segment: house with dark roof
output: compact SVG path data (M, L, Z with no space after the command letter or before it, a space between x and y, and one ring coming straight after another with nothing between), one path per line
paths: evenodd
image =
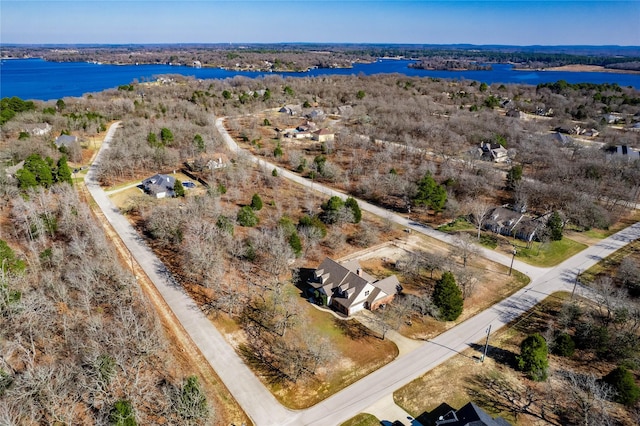
M629 146L623 145L616 146L608 147L607 152L614 157L624 158L630 161L636 160L640 160L640 150Z
M176 181L174 177L172 176L161 174L157 174L142 181L143 190L148 194L153 196L156 198L175 197L174 186Z
M512 425L504 419L500 417L493 418L481 408L472 402L471 401L458 410L452 410L441 416L436 420L435 425L438 426L510 426Z
M483 225L484 229L491 231L498 234L517 238L524 241L531 242L536 238L536 234L541 228L545 226L548 215L545 215L535 218L528 216L523 213L515 211L503 206L494 208L489 214Z
M330 307L348 316L363 309L375 310L382 305L391 302L401 287L399 281L395 275L379 280L363 271L358 261L354 260L341 264L327 257L314 272L313 276L308 280L309 292L316 303Z
M284 106L278 110L278 112L286 114L292 116L300 115L302 112L302 107L299 105L286 105Z
M574 139L567 134L562 132L558 131L551 135L550 139L555 142L559 143L562 145L570 145L574 143Z
M77 138L76 136L66 135L60 135L60 136L56 138L55 143L56 147L59 148L64 147L68 147L73 144L77 142Z

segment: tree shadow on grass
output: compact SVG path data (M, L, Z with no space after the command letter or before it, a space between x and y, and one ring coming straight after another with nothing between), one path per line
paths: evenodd
M353 340L358 340L363 339L371 335L371 331L365 326L359 322L354 320L345 320L337 318L334 318L334 325L341 331L343 335Z
M544 395L516 381L508 379L497 371L479 374L466 379L466 390L471 399L478 405L496 414L501 413L507 413L517 422L519 415L528 415L544 421L549 424L560 425L555 418L550 418L552 412Z
M297 275L297 280L293 283L301 292L301 297L310 297L306 294L306 290L310 287L307 283L314 275L315 269L311 268L298 268L297 271L293 271L298 273L292 273L292 276L296 277Z
M495 346L489 345L487 349L487 353L486 356L492 359L498 363L507 366L514 367L516 364L516 354L508 350L503 349ZM477 358L481 359L485 346L481 344L471 343L470 347L474 349L478 352Z
M278 384L283 384L288 382L288 376L275 366L270 363L265 359L259 356L259 352L255 351L250 345L243 345L245 344L239 346L239 352L247 364L251 366L254 370L262 375L268 383L273 385Z

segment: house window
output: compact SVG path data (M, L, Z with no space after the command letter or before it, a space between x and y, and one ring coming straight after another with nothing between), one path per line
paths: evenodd
M365 291L364 295L365 297L369 295L370 291L368 290L366 291Z

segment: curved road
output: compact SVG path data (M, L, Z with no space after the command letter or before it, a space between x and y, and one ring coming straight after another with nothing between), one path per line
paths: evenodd
M173 279L167 269L146 245L133 228L112 203L96 181L96 173L102 153L109 149L109 143L119 123L110 127L101 149L85 179L87 187L107 218L143 269L154 283L179 320L241 406L256 425L329 425L338 424L365 410L397 389L483 339L488 325L494 331L505 325L553 292L559 290L572 290L577 271L583 271L621 247L640 237L640 222L604 240L551 269L536 268L515 260L514 267L532 277L530 285L499 303L442 334L309 409L298 411L289 410L280 405L242 361L191 299ZM406 227L451 244L451 237L400 216L359 200L362 209L389 219ZM250 155L253 162L263 167L276 168L279 175L328 195L346 197L344 194L305 179L293 173ZM223 119L218 118L215 125L231 150L240 153L240 149L224 129ZM483 256L508 266L512 258L483 249Z

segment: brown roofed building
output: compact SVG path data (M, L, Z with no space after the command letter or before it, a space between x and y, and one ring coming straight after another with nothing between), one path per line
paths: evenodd
M378 280L364 272L356 260L340 264L330 258L326 258L315 271L313 276L308 283L312 288L313 297L317 303L329 306L348 316L363 309L375 310L381 305L391 302L400 287L397 277L393 276Z
M335 134L329 130L324 128L313 132L313 140L320 141L318 142L333 141L335 138Z

